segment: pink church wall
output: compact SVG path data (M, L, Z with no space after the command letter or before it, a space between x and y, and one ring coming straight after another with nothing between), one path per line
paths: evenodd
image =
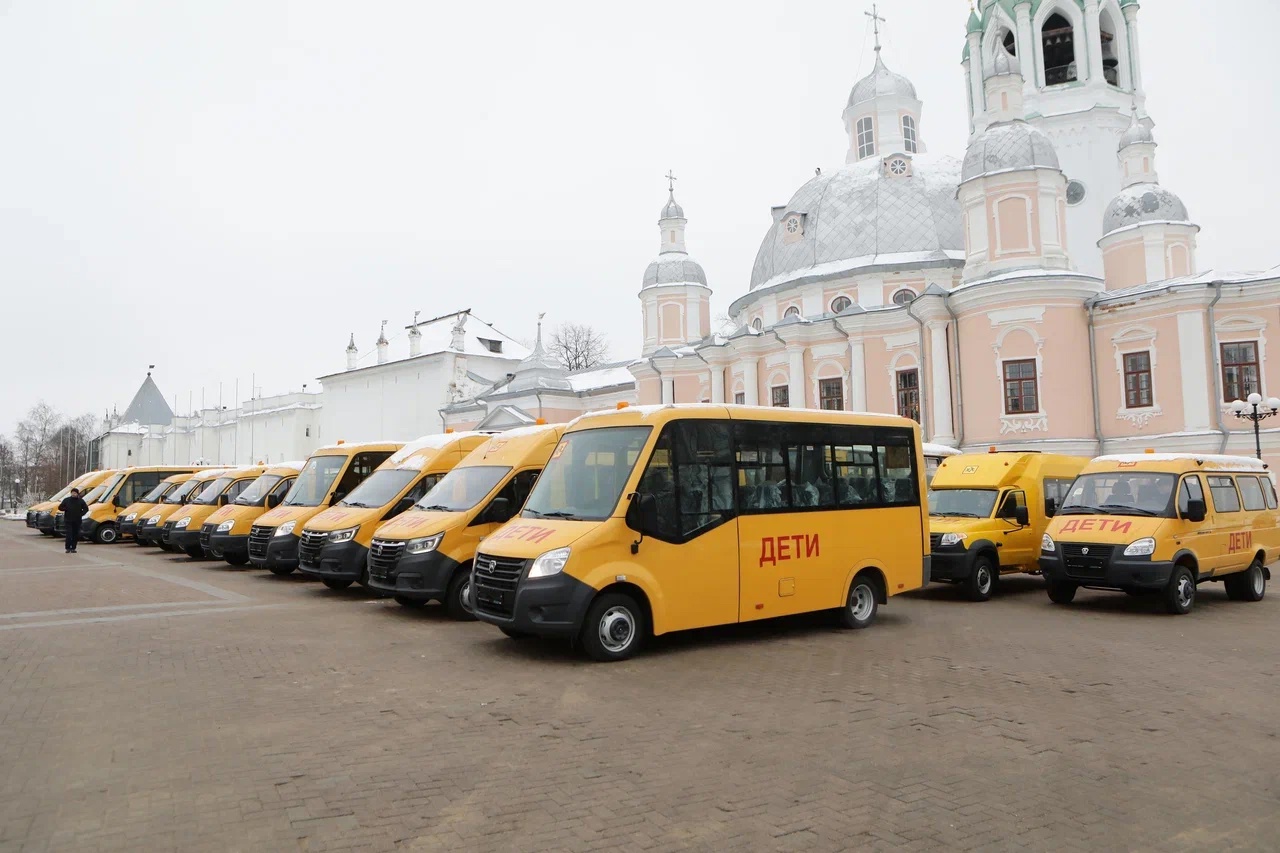
M1099 316L1095 325L1097 377L1100 423L1103 435L1108 438L1167 433L1185 430L1181 368L1182 352L1178 341L1177 316L1148 318L1132 311L1113 317ZM1152 367L1153 406L1129 408L1124 391L1123 354L1150 352ZM1197 363L1205 363L1204 353L1192 353L1188 356ZM1206 367L1206 376L1212 380Z
M710 297L700 299L699 303L700 331L700 335L705 338L711 334L711 316Z
M1104 268L1108 289L1116 290L1146 283L1146 260L1144 243L1140 235L1108 246L1103 252Z
M655 405L661 403L661 386L657 377L647 377L637 380L637 399L639 404L644 405Z
M1041 254L1039 212L1037 203L1039 188L1034 181L998 187L986 200L986 213L988 221L988 257L994 260L1021 257L1033 257Z

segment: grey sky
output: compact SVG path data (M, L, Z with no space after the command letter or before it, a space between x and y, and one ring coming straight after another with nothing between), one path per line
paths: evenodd
M0 345L4 363L0 432L40 397L74 414L125 405L151 362L169 399L216 402L220 380L229 406L236 379L245 398L253 372L265 394L287 391L342 367L349 332L366 353L387 318L396 355L407 349L402 329L417 309L429 317L466 307L515 337L531 337L534 318L593 323L610 337L614 358L639 353L639 278L657 248L656 220L670 167L687 216L690 252L706 267L717 313L744 290L772 205L783 203L815 169L841 166L847 145L839 117L851 86L872 64L866 2L504 3L368 2L0 0L0 103L6 123L0 148ZM1280 25L1280 5L1271 0L1238 0L1229 7L1197 0L1147 0L1139 16L1145 81L1157 133L1161 181L1180 195L1201 227L1199 266L1255 270L1280 263L1273 230L1280 180L1271 152L1279 135L1271 37ZM964 0L881 0L886 64L911 78L924 102L922 136L932 152L962 155L967 131L960 56L968 7Z

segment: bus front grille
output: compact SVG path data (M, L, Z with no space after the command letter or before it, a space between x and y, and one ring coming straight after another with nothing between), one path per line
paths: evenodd
M503 617L510 617L514 612L514 601L519 580L528 564L527 560L497 557L478 553L473 564L474 589L473 594L476 608L481 611Z
M267 557L268 546L274 531L274 527L253 525L251 529L248 545L248 554L253 557L263 558Z

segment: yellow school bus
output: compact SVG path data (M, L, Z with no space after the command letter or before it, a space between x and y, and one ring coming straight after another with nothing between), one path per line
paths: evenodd
M362 483L335 505L315 516L303 526L298 551L299 567L306 574L321 579L329 589L345 589L358 580L363 585L368 584L368 556L373 536L380 525L409 509L473 450L489 440L491 433L459 432L427 436L406 445L390 457Z
M1038 572L1041 537L1072 481L1090 460L1083 457L1020 451L996 452L994 446L988 453L959 455L943 459L930 484L931 580L961 585L970 601L986 601L997 591L1001 575Z
M901 417L776 408L712 405L636 406L582 416L570 424L519 515L482 542L473 563L471 599L476 615L513 636L532 634L573 638L596 660L620 660L635 654L648 635L830 609L847 628L865 628L888 597L921 587L929 578L928 518L924 502L925 470L918 424Z
M150 492L121 511L117 517L117 529L121 540L133 539L135 534L139 517L145 518L151 510L161 503L164 497L193 476L191 472L168 476Z
M163 525L161 541L175 550L181 550L193 559L201 559L207 556L200 542L201 528L205 521L217 510L229 504L250 486L266 469L265 464L228 469L206 484L189 502L170 515Z
M1263 462L1247 457L1149 452L1144 454L1101 456L1090 462L1074 483L1042 539L1040 562L1053 603L1071 603L1079 587L1120 590L1132 595L1159 594L1168 613L1186 614L1194 607L1198 583L1222 580L1230 600L1261 601L1270 575L1268 564L1280 558L1280 515L1274 483Z
M152 490L167 476L177 473L190 473L195 470L195 466L135 466L118 470L108 479L82 519L80 538L85 541L100 544L113 544L120 538L116 519L120 511ZM55 518L56 526L61 527L61 519Z
M472 451L410 510L377 528L368 557L369 588L391 594L401 606L420 607L435 599L443 603L448 614L457 619L473 619L470 591L470 570L479 543L519 511L567 426L562 424L524 427L500 433Z
M321 448L310 457L280 506L265 513L252 525L247 545L250 562L257 568L266 568L276 575L288 575L297 568L301 529L313 517L345 498L384 462L405 445L401 442L339 443Z
M255 520L281 503L305 463L304 461L273 463L233 501L215 511L203 524L200 531L200 545L205 552L234 566L241 566L248 563L248 541L250 529Z
M149 545L158 546L167 551L172 551L173 547L163 541L164 524L171 515L195 499L206 485L222 474L225 468L201 469L169 493L145 515L137 518L134 534L135 543L140 546Z
M82 495L110 477L111 471L92 471L79 476L70 482L48 500L34 504L27 510L25 521L27 527L38 530L43 534L51 536L55 535L53 516L62 500L68 495L73 488L78 489Z

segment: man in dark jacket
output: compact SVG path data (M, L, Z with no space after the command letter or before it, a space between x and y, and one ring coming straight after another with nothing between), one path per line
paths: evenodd
M82 517L88 512L88 506L80 496L79 490L73 488L58 506L58 510L64 514L66 534L66 553L75 553L81 530Z

